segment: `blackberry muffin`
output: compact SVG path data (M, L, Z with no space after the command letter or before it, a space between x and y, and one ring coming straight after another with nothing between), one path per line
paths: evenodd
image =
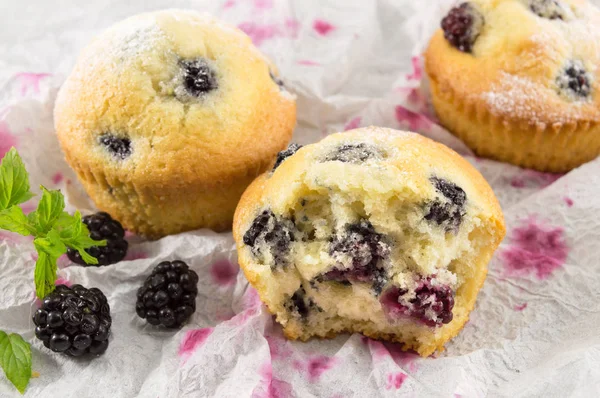
M425 54L425 64L430 83L433 105L442 124L466 143L479 155L542 171L565 172L595 158L600 152L600 96L599 92L600 66L600 11L586 0L474 0L462 3L450 10L441 23L441 28L434 35Z
M373 127L332 135L318 143L301 148L291 148L279 157L275 170L262 175L246 190L236 210L233 233L238 247L239 262L246 276L283 328L287 338L305 340L313 336L330 337L342 332L360 332L370 337L402 342L404 349L414 349L424 357L444 348L444 344L459 332L467 321L487 272L487 264L505 233L503 215L492 190L480 174L465 160L448 148L417 134Z
M288 145L295 123L295 99L284 88L275 68L253 45L245 34L206 15L190 11L168 10L137 15L114 25L91 42L82 52L74 69L59 92L54 113L57 134L67 160L98 207L120 221L126 229L151 238L204 227L220 231L231 228L233 213L240 196L251 181L271 164L277 153Z

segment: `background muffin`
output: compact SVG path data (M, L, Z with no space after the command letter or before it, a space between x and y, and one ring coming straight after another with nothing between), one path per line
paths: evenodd
M425 54L426 69L430 82L433 103L440 122L480 155L543 171L564 172L593 159L600 153L600 97L599 93L600 63L600 11L585 0L475 0L463 3L452 9L442 21L442 28L435 33Z
M82 52L73 71L61 89L55 106L55 127L67 160L98 207L114 216L128 229L152 238L203 227L221 230L230 228L235 205L246 186L271 163L276 154L288 144L295 124L295 103L293 97L285 91L275 69L254 47L246 35L205 15L189 11L169 10L138 15L118 23L93 40Z
M465 325L486 275L488 262L505 233L503 217L495 196L483 177L466 161L450 149L417 134L372 127L329 136L320 142L300 149L291 148L280 156L273 172L262 175L245 192L236 211L233 230L238 249L239 262L249 280L290 338L305 340L313 336L328 337L344 331L359 332L371 337L402 342L405 349L413 349L425 356L439 349Z

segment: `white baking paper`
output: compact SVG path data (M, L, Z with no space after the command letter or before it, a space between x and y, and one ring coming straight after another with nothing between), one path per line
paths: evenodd
M423 358L400 352L397 345L374 341L355 335L305 343L286 341L236 265L235 248L231 234L199 230L147 243L133 236L127 260L109 267L83 268L61 258L59 276L63 282L99 287L108 296L114 321L108 352L94 360L74 359L48 351L34 336L31 316L36 306L33 283L34 249L30 239L4 233L0 235L0 329L22 334L32 344L34 377L25 393L26 397L328 397L408 396L413 397L596 397L600 391L600 159L561 176L540 173L470 156L470 151L435 122L422 87L423 72L421 54L450 1L383 0L375 1L264 0L188 1L159 0L130 2L116 0L52 2L40 1L4 1L0 21L0 156L14 144L25 160L34 185L61 189L67 196L69 210L93 211L92 205L63 159L53 130L52 109L58 87L69 72L81 47L105 27L137 12L173 7L208 11L248 32L257 46L276 62L289 88L298 95L298 124L294 139L301 143L315 142L328 133L371 124L418 131L456 149L477 167L492 185L504 209L509 234L490 264L488 277L468 324L437 358ZM197 311L182 331L167 331L148 326L135 315L136 290L159 260L183 259L200 275ZM20 396L15 389L0 375L0 397ZM32 210L35 201L24 206Z

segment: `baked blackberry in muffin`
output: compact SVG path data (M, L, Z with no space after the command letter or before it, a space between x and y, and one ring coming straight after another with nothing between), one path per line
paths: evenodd
M600 154L600 95L599 91L600 66L600 11L587 0L473 0L460 3L449 11L441 22L441 27L434 35L425 54L425 67L429 80L434 108L442 124L461 139L479 155L542 171L564 172L591 160Z
M295 123L295 99L282 85L276 69L253 45L244 33L209 16L191 11L168 10L136 15L113 26L93 40L82 52L73 71L59 92L55 108L55 125L58 137L67 160L98 207L119 220L128 230L153 238L203 227L221 230L230 229L235 207L243 191L252 180L269 167L276 156L289 142Z
M447 147L413 133L370 127L332 135L319 142L299 149L281 162L275 170L261 175L245 192L236 211L233 232L238 248L239 262L246 276L283 328L287 338L306 340L311 337L329 337L342 332L359 332L371 337L401 342L405 349L413 349L425 356L441 349L465 324L486 276L487 264L505 233L502 212L492 190L483 178L469 163Z

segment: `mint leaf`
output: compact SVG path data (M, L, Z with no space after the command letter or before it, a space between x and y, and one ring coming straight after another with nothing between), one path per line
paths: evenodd
M0 211L0 229L2 229L17 233L26 236L30 235L36 230L30 226L27 218L20 207L15 205L7 209Z
M36 294L39 299L43 299L45 296L53 291L55 287L57 268L56 262L59 257L66 252L66 246L61 240L57 231L51 230L45 238L36 238L33 243L38 253L38 257L35 268L34 278L36 289Z
M62 241L65 245L78 251L84 261L88 264L98 264L97 260L86 252L85 249L95 246L104 246L108 243L104 240L100 241L93 240L89 235L89 231L86 225L82 221L81 215L77 210L74 215L69 215L67 212L62 215L57 223L56 228Z
M38 204L38 206L36 210L28 215L29 222L37 231L36 235L45 235L51 230L63 213L64 207L64 198L61 192L57 190L51 191L42 186L42 197Z
M34 279L36 291L36 296L41 300L47 295L53 291L55 287L56 275L57 268L56 263L57 258L51 258L46 252L40 252L35 266Z
M0 165L0 210L4 210L14 205L20 204L30 199L33 195L30 191L28 174L20 157L15 148L11 148L8 153L4 156Z
M28 384L32 374L31 355L31 351L29 343L25 342L20 335L13 333L9 335L0 329L0 366L2 367L7 378L17 389L22 395Z

